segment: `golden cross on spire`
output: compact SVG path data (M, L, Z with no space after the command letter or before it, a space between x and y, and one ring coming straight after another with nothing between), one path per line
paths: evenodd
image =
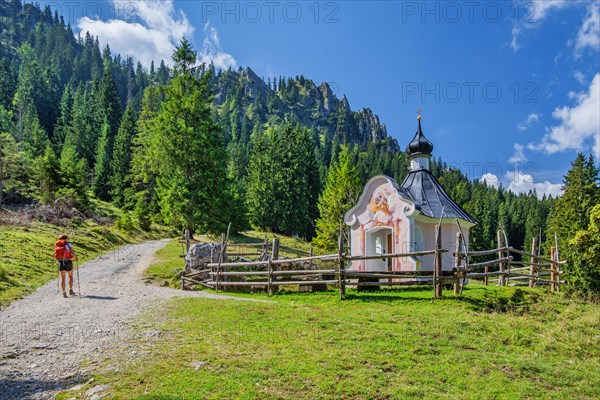
M418 116L417 118L420 122L421 118L421 114L423 110L420 107L417 111Z

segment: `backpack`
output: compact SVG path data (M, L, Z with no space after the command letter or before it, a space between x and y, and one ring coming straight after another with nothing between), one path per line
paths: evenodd
M70 250L70 246L68 246L68 242L65 240L60 240L55 243L54 250L54 258L57 259L71 259L72 255Z

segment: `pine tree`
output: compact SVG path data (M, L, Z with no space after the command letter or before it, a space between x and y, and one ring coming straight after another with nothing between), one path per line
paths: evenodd
M156 159L151 153L152 143L154 136L154 120L160 110L162 100L157 86L149 86L144 93L140 115L136 124L136 135L132 142L132 156L130 178L133 187L125 190L125 201L126 205L135 204L134 213L142 229L149 228L151 223L151 214L156 215L159 211L157 204L156 183L157 172Z
M569 254L568 241L574 237L576 232L588 229L591 208L600 202L600 172L596 166L592 155L587 158L580 152L571 164L571 168L566 174L563 181L563 195L556 200L548 221L547 249L554 245L554 233L558 234L559 240L559 248L565 256Z
M589 217L589 224L586 230L581 230L577 232L574 238L569 241L569 245L573 246L572 267L567 269L568 273L565 275L571 290L587 295L596 296L600 295L600 204L596 204L591 210Z
M10 192L22 185L21 179L22 177L19 173L23 164L22 155L12 135L0 129L0 207L3 205L5 193Z
M65 145L62 150L59 163L60 165L60 174L61 186L58 192L57 196L67 198L73 201L74 204L81 209L87 209L89 206L89 198L87 192L88 187L87 182L89 174L88 167L85 159L79 156L74 146Z
M50 143L47 133L40 124L38 117L33 105L28 105L26 109L21 113L19 124L19 135L21 139L20 141L23 149L29 158L33 159L43 154L46 148Z
M343 107L339 107L337 111L337 115L336 128L334 136L343 144L348 144L347 132L348 126L347 127L348 121L347 123L348 117L346 111Z
M160 111L153 120L154 128L150 130L151 140L149 154L157 165L157 191L162 214L166 222L175 226L206 232L215 233L223 231L228 218L225 198L226 190L226 158L219 126L212 120L211 109L211 96L209 88L210 73L204 73L196 67L196 54L188 40L184 38L174 53L175 76L164 88L165 98Z
M38 157L35 161L35 166L36 180L38 184L38 197L42 203L50 203L54 201L57 189L60 182L59 173L59 164L53 149L50 145L48 145L43 156Z
M7 108L11 107L10 106L16 90L16 80L13 72L11 69L9 64L6 59L2 58L0 61L0 106Z
M110 198L110 184L109 179L113 145L113 138L111 138L110 126L106 120L102 126L95 159L93 190L94 188L94 194L100 198L100 199L108 201Z
M60 114L55 127L53 139L54 148L58 150L61 149L72 126L74 95L70 84L65 87L60 104Z
M538 239L538 246L541 246L543 242L543 237L540 243L540 233L545 233L545 217L543 214L543 210L539 202L535 193L532 193L525 197L526 203L526 212L527 216L525 222L525 233L523 246L525 250L529 251L534 237Z
M325 185L325 189L319 198L318 207L320 215L316 222L317 232L313 242L316 247L325 251L336 251L340 227L343 223L344 214L357 202L361 187L357 170L352 162L351 157L347 149L344 149L339 156L339 160L330 168Z
M121 118L121 107L117 87L107 61L105 68L105 72L99 87L98 109L104 121L102 127L96 153L94 171L95 169L94 192L101 200L110 200L110 185L111 161L113 157L113 152L115 140L118 131Z
M135 135L135 126L136 122L134 113L131 103L126 109L115 140L113 155L111 162L110 193L115 203L120 206L124 206L125 194L126 190L131 186L131 165L132 153L131 155L132 142Z
M273 128L269 128L266 132L258 134L254 139L252 152L248 168L247 198L246 200L250 223L264 231L275 226L273 210L275 206L274 183L271 177L274 166L271 159L271 151L270 138L275 135Z
M157 71L157 77L158 83L162 84L164 85L168 83L171 77L171 74L168 67L166 65L163 59L161 62Z
M98 108L98 102L93 100L94 95L91 92L91 87L87 87L83 85L79 85L74 95L72 118L69 128L66 132L63 146L69 146L75 149L79 158L84 158L88 165L95 165L96 157L98 142L98 137L102 128L103 119Z
M318 178L319 174L313 149L311 145L311 135L307 129L287 125L277 128L269 128L265 134L259 136L253 146L253 150L248 171L247 204L251 223L263 229L268 229L277 232L310 238L314 231L314 220L317 216L316 202L320 188Z

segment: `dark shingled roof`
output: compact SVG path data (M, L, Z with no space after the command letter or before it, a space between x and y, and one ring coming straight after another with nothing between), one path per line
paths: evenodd
M416 207L423 215L433 218L459 218L477 224L477 221L467 213L451 199L431 173L431 172L425 169L415 170L410 172L400 187L405 190L402 192L408 192Z

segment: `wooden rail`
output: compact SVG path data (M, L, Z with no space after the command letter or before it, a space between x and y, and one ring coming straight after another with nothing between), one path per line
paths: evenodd
M456 252L452 254L455 256L460 255L461 257L465 257L465 255L472 256L479 256L492 255L497 253L500 251L505 251L509 248L505 247L500 247L502 248L488 250L480 251L459 252Z
M347 285L358 288L365 287L405 286L414 285L434 285L434 297L441 298L443 285L453 284L455 295L460 295L464 284L470 279L483 279L485 284L489 284L489 278L498 278L498 286L508 286L511 279L534 287L538 284L550 284L552 291L558 290L560 284L565 282L559 279L563 272L560 267L566 263L558 260L558 252L552 247L551 258L547 258L537 255L537 237L530 252L515 249L507 244L506 234L499 230L497 234L498 246L494 249L470 252L459 228L456 239L456 250L453 254L454 258L453 271L443 270L441 255L450 251L441 247L441 228L436 224L436 247L432 250L359 256L350 256L344 253L343 235L340 230L337 253L315 256L311 248L309 255L296 258L279 258L279 239L274 239L269 253L268 241L260 243L229 244L229 248L242 247L262 247L263 251L253 253L270 255L268 260L261 260L237 262L227 261L228 235L223 235L218 262L209 262L202 271L195 271L186 276L182 272L182 280L186 283L219 289L229 287L247 287L264 288L270 295L277 291L280 286L292 285L311 286L334 286L340 289L340 299L344 299ZM435 255L435 263L426 270L414 271L359 271L346 269L347 262L412 257L420 257L428 255ZM496 256L491 260L471 263L469 257ZM527 261L513 261L512 253L531 258ZM337 268L332 268L321 263L337 263ZM247 267L258 270L248 271L238 270ZM300 266L296 271L289 267L293 265ZM498 265L498 271L489 269ZM485 272L478 272L482 267Z
M539 261L543 261L550 264L559 265L563 265L567 263L566 261L557 261L542 257L534 254L519 250L509 247L509 251L512 252L525 256L533 257L537 259Z
M479 268L487 266L497 265L502 263L511 261L513 257L505 257L507 258L497 259L493 260L479 263L467 264L467 268L472 269Z

